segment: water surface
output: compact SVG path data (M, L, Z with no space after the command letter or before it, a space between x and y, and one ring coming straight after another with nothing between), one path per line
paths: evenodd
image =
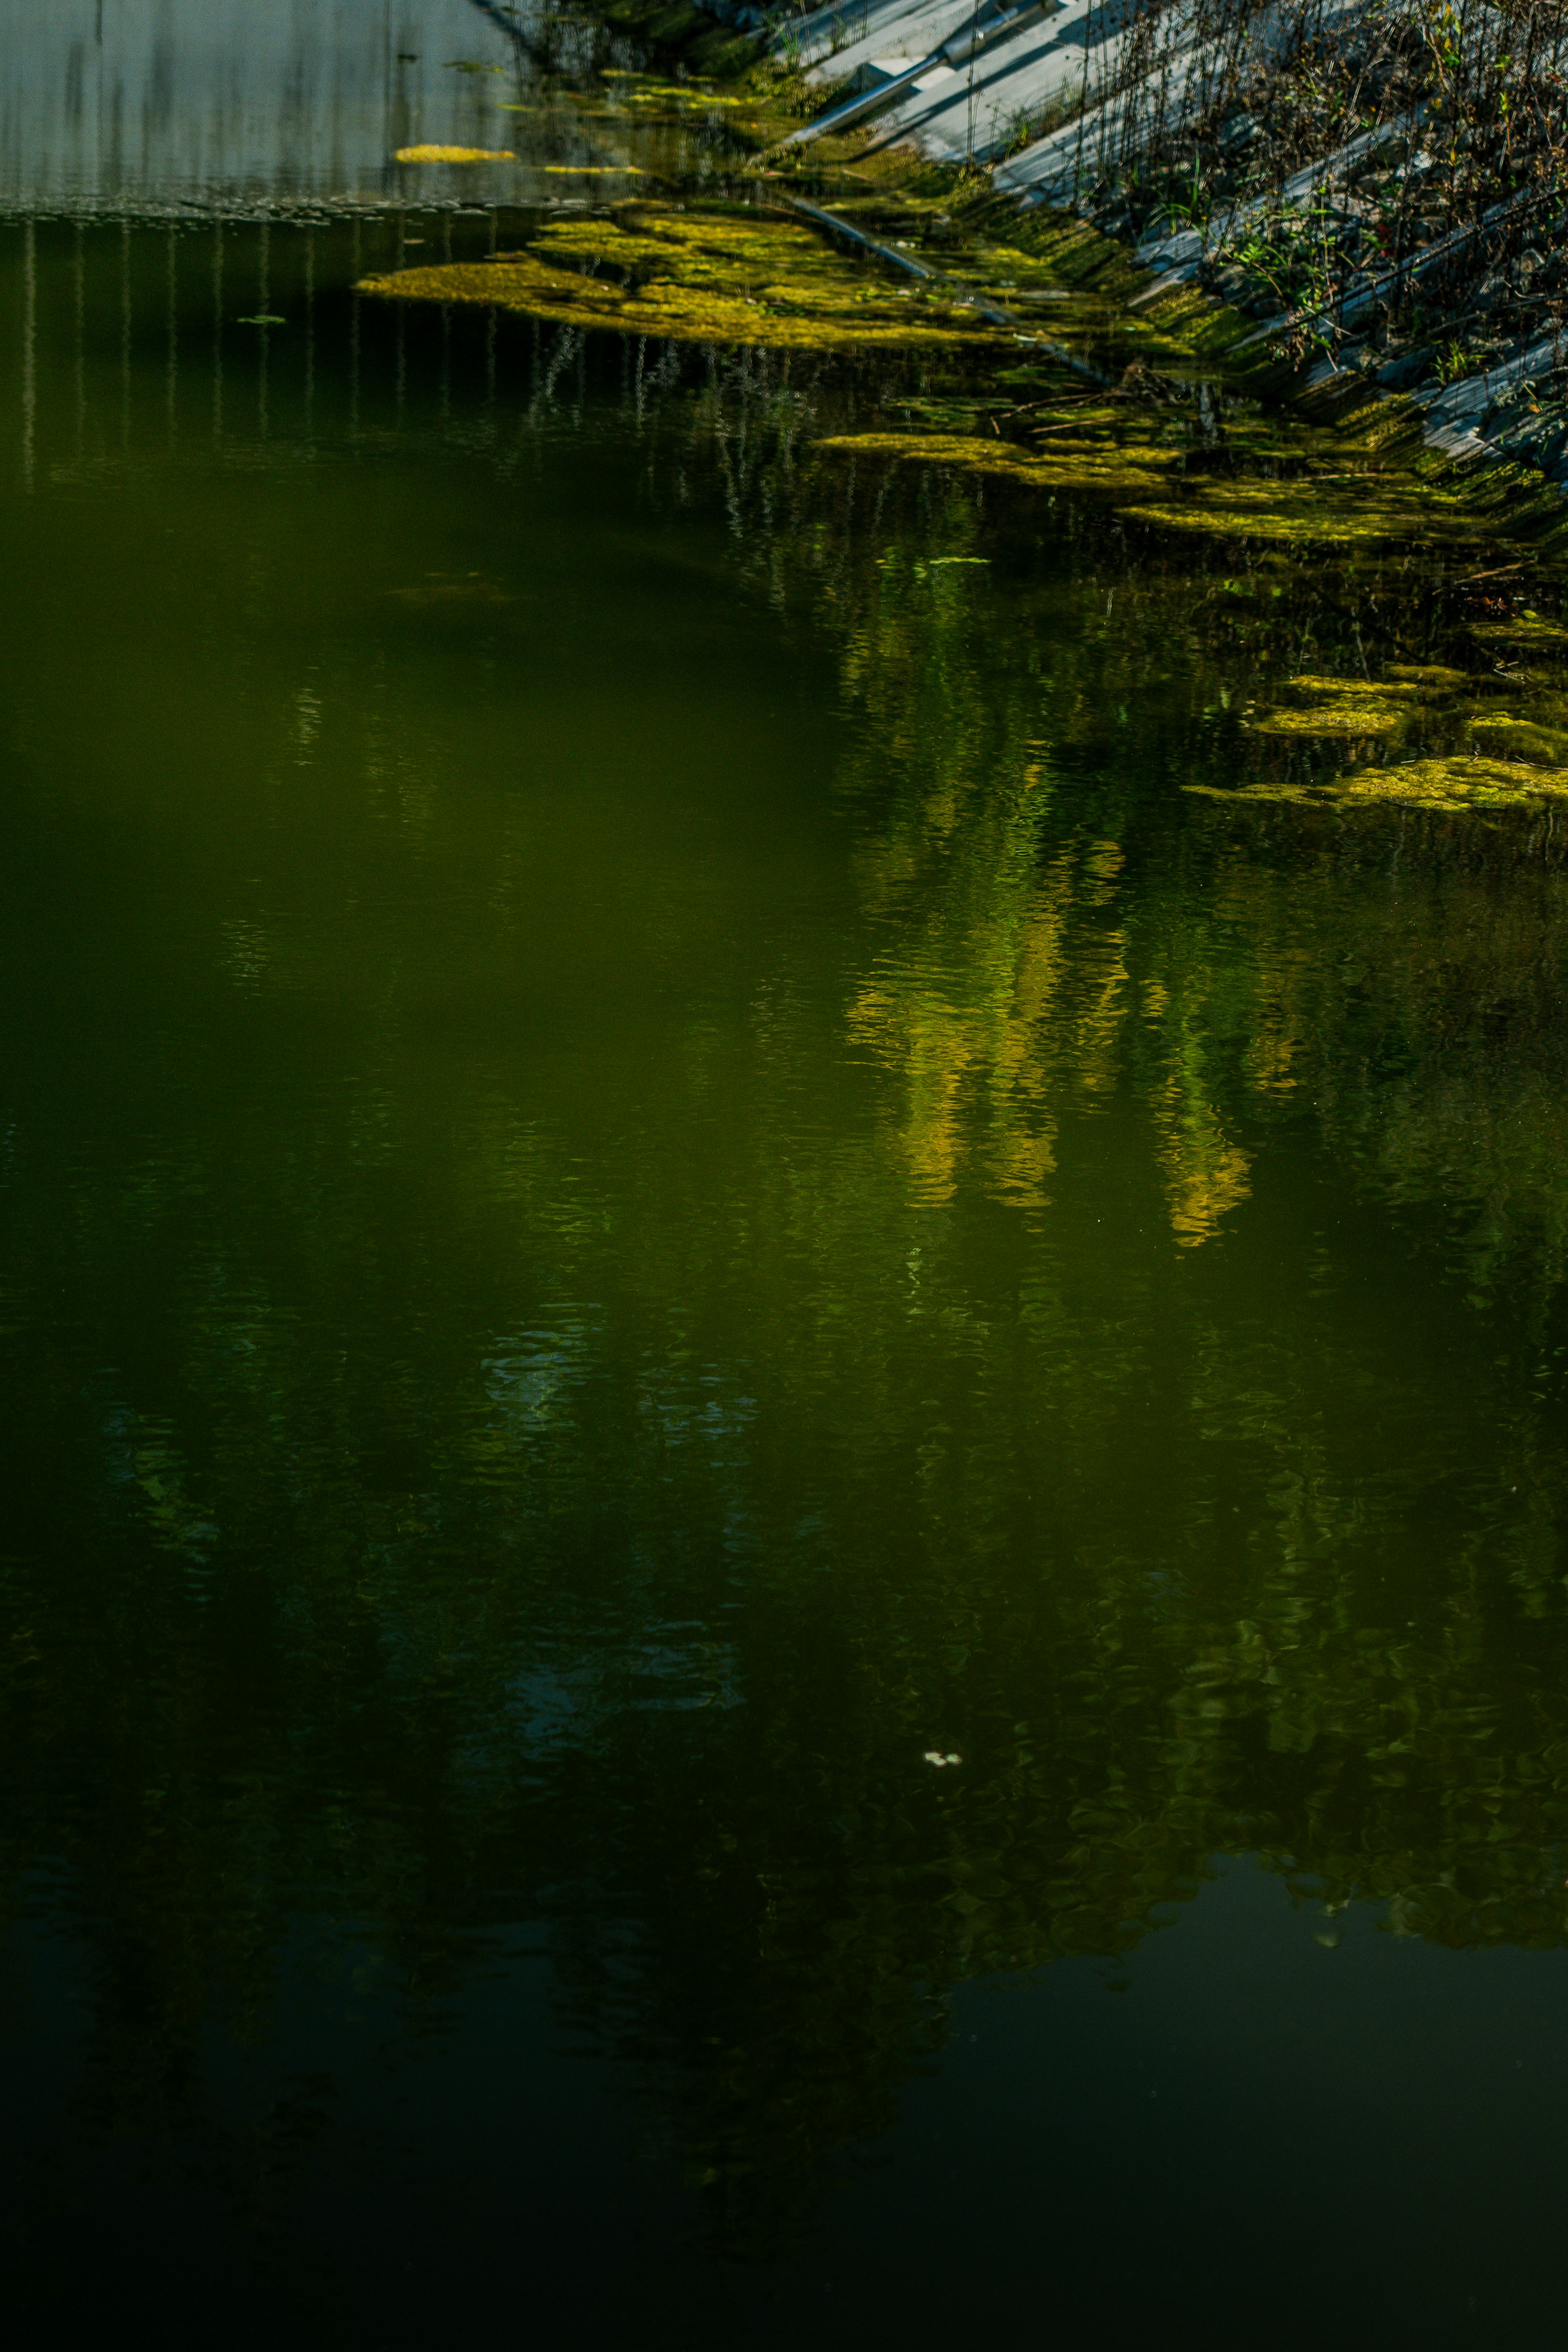
M1564 1972L1563 871L1550 822L1244 808L1188 793L1248 771L1242 713L1273 679L1349 657L1492 662L1472 626L1497 605L1431 568L1238 560L967 480L814 459L811 436L921 389L902 362L862 376L355 301L348 287L411 247L485 250L493 219L414 212L334 224L19 222L5 233L4 1076L6 1529L3 1549L7 2235L16 2294L68 2326L156 2310L165 2335L399 2342L507 2324L546 2342L950 2342L956 2331L1131 2341L1204 2311L1212 2334L1534 2341L1554 2312Z

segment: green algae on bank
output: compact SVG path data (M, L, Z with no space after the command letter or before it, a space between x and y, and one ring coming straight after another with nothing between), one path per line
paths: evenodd
M549 225L523 250L484 262L421 267L364 278L358 291L396 299L478 303L576 326L680 341L819 349L964 345L997 340L971 310L923 287L897 286L829 247L809 228L769 216L694 213L639 204L616 215Z

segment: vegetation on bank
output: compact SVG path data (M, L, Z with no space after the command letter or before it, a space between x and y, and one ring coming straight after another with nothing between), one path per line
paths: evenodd
M611 21L643 31L635 53L619 32L575 62L587 121L661 127L668 142L638 194L536 221L521 251L365 279L372 294L516 309L569 332L604 327L641 338L806 354L902 353L905 368L821 412L816 446L829 473L865 461L882 478L912 464L975 485L991 479L1039 497L1059 530L1068 501L1118 514L1146 542L1212 542L1231 565L1289 551L1333 565L1436 560L1488 577L1488 544L1500 530L1535 549L1504 570L1498 625L1549 629L1535 605L1555 602L1542 565L1568 530L1559 489L1526 463L1429 447L1427 404L1332 360L1295 325L1261 337L1255 319L1206 287L1203 256L1152 282L1126 190L1157 211L1154 171L1112 183L1099 216L1020 205L981 171L956 172L897 146L869 149L863 133L781 148L781 129L820 97L736 37L716 60L710 20L696 9L622 0ZM1310 749L1307 772L1246 772L1197 782L1208 793L1349 811L1384 802L1467 817L1552 809L1568 774L1568 738L1552 690L1500 646L1489 658L1476 641L1462 689L1433 674L1331 676L1331 665L1298 663L1249 707L1243 731L1257 743L1290 739ZM828 214L790 212L797 190L879 245L881 259L835 245ZM1289 164L1323 129L1303 103L1279 156ZM1206 185L1236 213L1241 176L1264 165L1233 160ZM1305 35L1278 76L1281 92L1311 77ZM691 71L691 59L726 65L722 89ZM911 282L886 262L942 271ZM1226 89L1249 89L1238 52ZM1408 96L1407 65L1381 87ZM1381 133L1364 150L1388 160Z
M1319 414L1405 467L1420 469L1535 541L1556 542L1568 524L1559 492L1568 481L1568 377L1561 341L1568 295L1563 154L1568 130L1568 40L1552 1L1300 0L1266 11L1245 0L1135 0L1114 58L1049 125L1017 123L1010 144L1026 149L1044 128L1070 167L1071 204L1028 213L979 165L961 172L856 131L761 160L769 177L805 183L860 225L910 232L957 268L1001 244L1051 266L1066 291L1116 315L1124 341L1142 333L1155 358L1200 360L1228 384ZM763 56L754 39L681 0L614 0L605 20L647 43L668 73L723 77L773 115L817 111L833 91L805 84L786 38Z

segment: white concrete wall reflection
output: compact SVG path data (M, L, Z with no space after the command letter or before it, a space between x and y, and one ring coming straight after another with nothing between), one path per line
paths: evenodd
M506 11L477 0L0 0L0 205L88 211L380 195L389 186L395 148L419 140L505 146L515 46L505 32ZM506 76L453 70L455 59L503 67Z

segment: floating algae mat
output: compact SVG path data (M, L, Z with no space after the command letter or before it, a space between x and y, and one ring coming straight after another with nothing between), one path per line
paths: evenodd
M1435 665L1392 665L1389 676L1376 682L1303 673L1284 682L1280 693L1291 698L1248 718L1245 731L1252 737L1336 740L1346 752L1356 740L1384 751L1384 762L1360 764L1312 783L1270 776L1236 788L1191 783L1187 791L1219 801L1340 807L1382 803L1454 811L1537 807L1568 798L1568 732L1544 722L1559 713L1557 698L1532 716L1494 707L1500 683L1505 695L1518 689L1506 681L1484 681L1449 667ZM1424 756L1398 756L1400 748L1413 732L1434 747ZM1476 708L1477 688L1483 688L1485 707Z
M805 348L956 345L997 341L971 310L935 292L893 284L878 270L839 255L807 227L765 215L690 213L642 204L620 208L616 215L550 224L524 249L486 261L416 268L364 279L359 291L403 299L479 303L574 325L683 341Z
M685 113L720 110L751 112L760 111L757 99L743 93L721 92L705 85L671 83L618 69L602 69L601 79L619 86L612 93L620 103L639 108L667 110Z
M1376 495L1347 493L1342 475L1330 483L1311 477L1182 475L1189 446L1183 437L1128 430L1128 414L1102 405L1076 416L1067 412L1029 446L997 436L918 429L826 436L816 446L823 450L964 468L1050 491L1103 492L1113 497L1131 519L1176 530L1266 541L1349 546L1437 536L1474 539L1483 528L1457 501L1433 490L1400 497L1379 483ZM1373 722L1370 705L1353 712L1348 706L1317 727L1279 714L1279 731L1365 733L1386 731L1397 717L1402 688L1381 688L1384 715Z
M1568 731L1514 712L1486 713L1471 719L1466 730L1469 741L1480 751L1500 753L1513 761L1555 768L1568 768Z
M460 164L516 160L513 152L426 143L396 150L395 161L402 164L427 164L437 163Z
M1302 697L1300 706L1279 706L1248 721L1250 731L1260 734L1357 738L1390 738L1405 733L1422 691L1416 681L1383 681L1375 684L1304 675L1288 682L1289 690Z
M1355 490L1308 478L1290 480L1258 478L1224 480L1205 476L1182 501L1128 509L1132 518L1180 531L1279 541L1351 545L1441 535L1472 540L1485 536L1485 528L1453 498L1433 490L1403 498L1382 488Z
M1523 762L1451 755L1370 768L1314 786L1262 784L1231 790L1193 783L1183 789L1206 799L1245 804L1283 803L1299 806L1338 807L1387 803L1448 811L1526 808L1568 800L1568 770L1551 772Z
M1112 444L1087 438L1058 441L1037 454L999 438L942 433L875 432L826 437L816 445L824 451L949 466L981 474L1008 478L1047 490L1106 490L1142 495L1165 487L1159 469L1178 463L1181 451L1142 446L1135 454L1124 454Z
M1383 801L1448 808L1522 806L1568 798L1568 771L1548 772L1519 761L1454 756L1431 759L1366 772L1347 779L1335 789L1339 798L1349 801Z
M1503 621L1473 624L1471 633L1480 642L1515 647L1568 647L1568 626L1531 612L1526 612Z

